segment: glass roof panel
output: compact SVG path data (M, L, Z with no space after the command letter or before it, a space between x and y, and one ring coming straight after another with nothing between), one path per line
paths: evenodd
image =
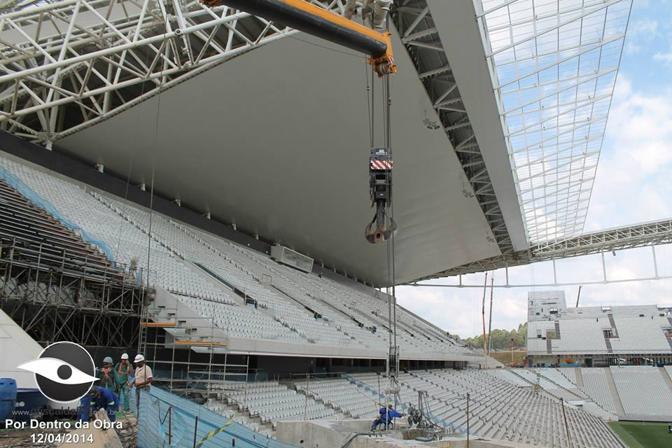
M522 213L524 217L529 241L535 243L573 236L583 231L621 56L633 0L475 0L480 9L479 22L484 30L486 55L495 74L493 85L499 100L499 106Z

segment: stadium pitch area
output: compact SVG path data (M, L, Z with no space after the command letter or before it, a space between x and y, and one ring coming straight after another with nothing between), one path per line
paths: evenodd
M623 441L631 448L663 448L672 446L672 433L668 433L667 424L661 423L635 422L610 422L609 425L613 431L617 433Z

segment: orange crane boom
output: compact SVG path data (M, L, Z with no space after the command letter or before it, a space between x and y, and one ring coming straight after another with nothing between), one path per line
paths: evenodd
M394 59L390 33L377 31L355 22L304 0L201 0L204 5L212 6L225 5L272 21L321 38L369 56L369 62L379 76L396 73L397 69Z

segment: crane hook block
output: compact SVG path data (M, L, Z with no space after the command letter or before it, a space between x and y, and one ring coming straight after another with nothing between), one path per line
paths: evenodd
M387 148L375 148L370 150L369 167L369 174L370 196L372 207L376 209L373 218L365 228L365 237L371 244L381 243L389 239L391 235L396 229L396 224L390 214L392 187L392 171L394 163Z

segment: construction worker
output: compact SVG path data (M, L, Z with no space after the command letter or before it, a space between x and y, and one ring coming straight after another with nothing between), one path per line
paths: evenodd
M120 362L115 365L114 372L116 387L116 392L118 395L121 403L125 412L130 411L129 398L128 394L129 392L129 379L133 374L133 368L129 360L129 355L126 353L122 353Z
M97 385L108 389L114 391L116 386L114 377L113 366L113 361L110 356L106 356L103 361L103 365L98 371L97 376L99 380Z
M386 20L393 0L347 0L345 7L344 16L349 19L353 17L358 7L361 6L362 22L380 31L386 30Z
M151 368L146 365L145 359L142 354L137 354L134 359L135 369L135 380L134 385L136 389L136 404L138 413L139 413L140 401L140 395L142 390L148 390L153 380L153 374Z
M89 394L91 401L94 406L93 409L105 409L109 419L112 422L116 421L116 412L118 409L119 401L117 395L109 389L98 386L93 386Z
M390 404L386 407L382 406L379 410L379 416L373 422L371 427L371 431L375 431L382 423L384 429L388 429L391 424L393 423L393 419L402 417L403 415L395 410L392 404Z

